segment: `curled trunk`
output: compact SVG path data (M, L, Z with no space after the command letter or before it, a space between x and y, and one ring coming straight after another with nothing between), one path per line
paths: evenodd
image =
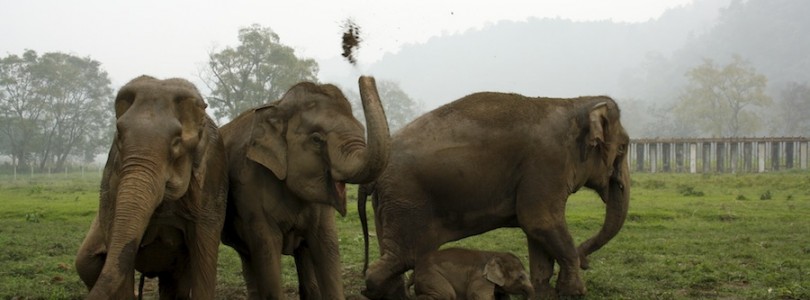
M389 130L385 115L377 90L375 81L373 77L365 76L361 76L359 80L359 86L367 127L367 133L366 146L356 148L353 159L345 162L344 171L343 173L348 174L344 182L353 183L366 183L372 181L383 171L387 164L390 147L390 141Z
M158 175L152 170L139 165L122 169L122 175L114 203L115 209L112 218L112 227L108 235L107 253L104 265L98 279L86 299L111 299L119 297L118 293L127 279L133 276L134 270L135 258L142 237L147 227L152 214L163 196L163 183L158 180ZM133 292L129 288L129 293Z
M587 256L601 248L617 235L624 223L628 212L630 193L630 188L629 171L626 160L622 160L618 169L618 178L611 178L608 189L600 193L600 195L606 204L606 211L604 223L599 232L593 237L580 244L578 251L580 258L580 267L587 270L589 267Z

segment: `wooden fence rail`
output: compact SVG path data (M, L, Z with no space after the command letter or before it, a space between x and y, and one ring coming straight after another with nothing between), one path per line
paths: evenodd
M803 137L770 137L768 138L673 138L637 139L631 140L628 155L630 167L634 172L646 172L655 173L660 172L705 173L758 173L790 169L808 169L810 139Z

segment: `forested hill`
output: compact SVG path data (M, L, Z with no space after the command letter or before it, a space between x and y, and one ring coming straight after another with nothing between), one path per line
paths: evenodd
M372 73L380 77L395 79L412 96L425 102L429 108L473 92L482 90L511 91L533 95L556 96L574 96L584 94L615 94L618 90L619 78L624 70L640 65L648 53L655 52L668 56L683 46L690 37L702 34L717 21L720 7L727 5L728 0L699 0L695 4L666 11L660 18L641 23L615 23L609 20L597 22L575 22L564 19L533 19L517 22L500 22L480 29L434 38L423 44L406 46L395 54L388 54L370 68Z
M684 73L707 59L726 63L735 54L750 62L752 66L769 78L769 90L782 87L785 81L808 81L810 65L810 0L696 0L691 4L668 10L661 17L641 23L616 23L608 20L597 22L575 22L563 19L533 19L517 22L500 22L480 29L434 38L423 44L406 46L395 54L388 54L369 68L372 74L398 82L409 95L425 103L426 108L430 109L472 92L486 90L515 92L534 95L570 97L587 94L606 94L619 98L639 99L645 102L661 102L673 100L685 81Z

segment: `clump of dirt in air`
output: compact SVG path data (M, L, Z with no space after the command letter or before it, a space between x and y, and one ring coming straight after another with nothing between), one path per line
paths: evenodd
M342 47L343 51L342 56L348 60L352 65L356 65L357 58L356 56L356 52L359 47L362 40L360 37L360 27L354 23L354 21L348 18L343 25L344 32L342 36Z

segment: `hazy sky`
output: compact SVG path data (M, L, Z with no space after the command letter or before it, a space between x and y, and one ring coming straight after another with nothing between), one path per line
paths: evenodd
M581 21L610 19L625 22L642 22L659 16L668 8L686 4L693 0L611 0L457 1L358 1L305 1L235 0L223 1L157 0L121 1L99 0L72 1L56 0L0 0L0 57L20 53L30 48L41 54L47 52L63 52L100 61L116 87L141 74L147 74L159 77L184 77L196 82L198 70L206 64L208 52L236 45L238 29L254 23L269 27L279 35L282 43L296 49L297 55L323 60L339 56L343 20L351 17L362 29L363 42L359 54L360 68L381 58L385 52L396 52L402 44L426 42L430 37L459 32L504 20L524 20L530 17L556 17Z

